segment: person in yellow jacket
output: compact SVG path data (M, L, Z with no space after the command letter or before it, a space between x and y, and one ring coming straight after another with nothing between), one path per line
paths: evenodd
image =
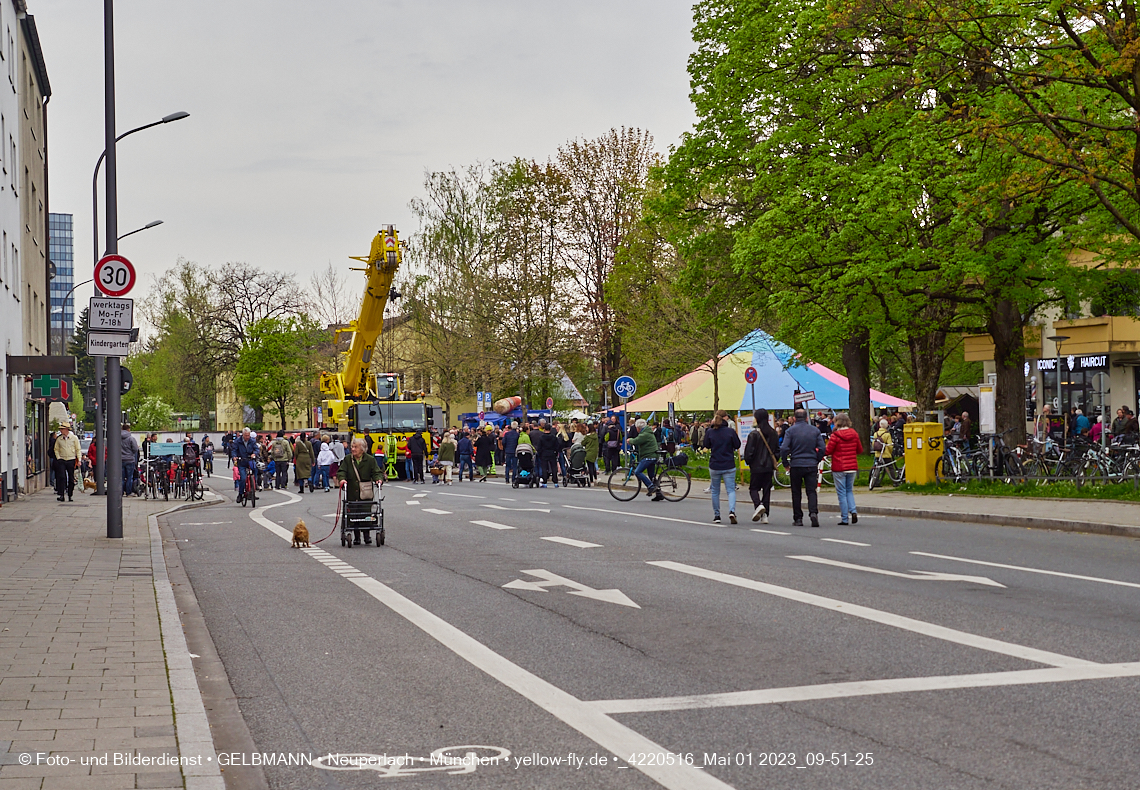
M889 422L884 418L879 420L879 430L874 433L872 446L876 454L881 454L881 457L888 460L893 458L893 440L889 430ZM881 451L879 449L879 444L883 445Z
M60 426L60 435L56 438L54 446L55 462L55 477L57 500L63 503L65 489L68 501L72 501L75 485L75 472L81 453L80 443L77 437L71 433L69 425L65 423Z

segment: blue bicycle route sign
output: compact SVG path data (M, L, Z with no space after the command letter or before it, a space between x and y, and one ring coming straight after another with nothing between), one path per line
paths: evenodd
M619 397L627 399L632 398L638 388L635 381L631 376L621 376L614 382L614 391Z

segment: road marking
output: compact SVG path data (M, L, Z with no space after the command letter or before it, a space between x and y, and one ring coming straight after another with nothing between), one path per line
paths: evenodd
M432 508L424 508L421 512L434 514L441 515L449 515L453 512Z
M416 489L412 487L408 486L396 485L395 487L403 490L410 491L415 491Z
M571 587L569 594L641 609L640 606L616 589L597 590L557 575L543 569L523 570L522 573L545 580L540 582L534 582L517 579L504 585L503 588L543 592L547 592L546 587L557 586Z
M969 633L871 608L813 594L671 561L652 561L648 564L764 593L898 628L942 640L1056 667L1080 667L1099 666L1094 662L1037 649Z
M579 548L585 548L602 547L602 544L593 543L562 537L552 536L550 537L542 537L541 539L543 540L565 544Z
M414 500L410 500L406 501L406 505L413 505L417 506L422 504L419 500L413 499Z
M548 502L531 500L530 502L533 504L538 504L547 505L551 504Z
M1036 669L976 674L859 681L700 695L639 699L601 700L588 703L608 714L620 714L759 705L900 693L1050 683L1140 676L1140 662L1130 663Z
M226 524L232 524L232 521L217 521L213 522L183 522L182 525L187 526L217 525Z
M1004 588L1005 586L993 580L983 577L950 574L922 571L913 571L905 573L864 566L813 556L795 556L789 555L788 558L806 561L854 570L858 570L883 575L916 580L955 581L963 581Z
M761 533L772 534L776 535L787 536L791 534L786 532L752 528L751 531Z
M498 530L509 530L516 529L515 527L501 524L492 521L482 520L475 520L470 523Z
M563 505L564 508L608 513L626 516L630 516L681 523L724 528L727 525L719 524L712 524L708 522L702 522L627 511L620 511L598 508L567 505Z
M325 514L319 517L324 518L335 518L338 514L334 512L335 513Z
M475 667L565 723L613 754L665 754L668 749L611 718L591 705L508 660L466 633L377 580L367 575L362 578L347 578L353 584L420 629L443 646ZM669 790L733 790L730 786L693 765L635 765L631 766ZM262 515L266 508L301 502L302 498L287 491L282 491L290 500L251 511L251 519L287 542L291 542L293 534Z
M425 493L418 493L414 495L413 494L413 498L423 498L427 496L427 494Z
M464 494L440 491L434 493L438 494L436 495L459 497L468 498L475 498L484 499L484 496Z
M913 551L909 554L920 556L950 560L964 563L1016 570L1027 572L1102 583L1113 585L1140 588L1140 583L1136 583L1082 575L997 563L923 552Z
M539 512L548 513L551 511L547 508L511 508L489 503L481 503L481 506L498 510L522 512Z
M500 501L509 501L513 502L518 500L513 498L509 498L499 497Z
M831 542L862 547L869 547L871 544L832 538L820 538L821 541Z

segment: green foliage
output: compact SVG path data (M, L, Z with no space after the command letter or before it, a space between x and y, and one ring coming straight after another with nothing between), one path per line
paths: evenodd
M247 329L248 341L239 354L233 382L236 393L259 410L270 404L276 407L282 425L286 425L287 417L299 413L307 403L308 388L319 372L314 358L316 350L327 338L327 334L306 317L284 318L267 317L256 322Z
M169 430L173 422L172 417L173 407L159 395L153 395L142 398L130 410L132 429L144 431L158 431Z

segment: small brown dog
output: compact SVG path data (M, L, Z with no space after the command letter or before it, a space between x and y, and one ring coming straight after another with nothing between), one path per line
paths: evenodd
M95 480L90 478L86 478L83 482L83 486L84 490L96 490L96 485Z
M293 548L310 547L309 539L309 533L303 520L300 520L294 528L292 546Z

